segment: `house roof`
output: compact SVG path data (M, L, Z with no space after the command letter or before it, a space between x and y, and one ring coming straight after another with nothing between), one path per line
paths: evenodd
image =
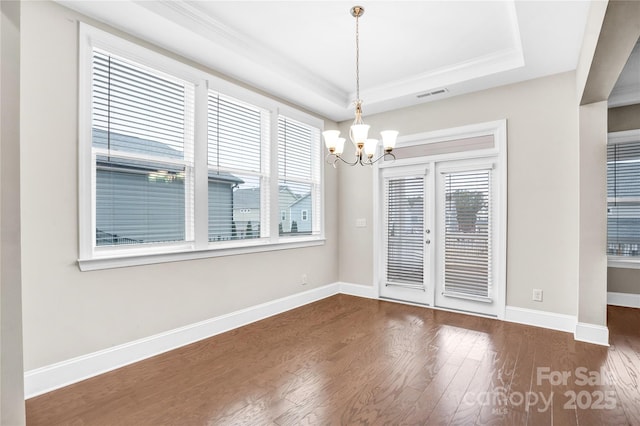
M113 132L109 133L105 130L93 128L93 142L94 146L105 149L109 148L115 152L119 151L121 152L147 154L152 153L160 157L175 159L179 159L183 158L183 153L162 142L140 138ZM107 160L99 156L97 162L99 166L127 170L164 171L178 173L183 170L180 166L159 162L155 164L150 162L118 157L112 157ZM244 183L244 181L236 176L226 172L208 171L208 179L211 181L226 182L236 184Z
M291 207L296 206L294 205L298 204L307 199L310 198L311 193L307 193L307 194L302 196L297 200L291 204Z

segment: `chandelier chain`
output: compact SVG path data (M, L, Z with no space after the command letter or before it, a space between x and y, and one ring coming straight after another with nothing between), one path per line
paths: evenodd
M398 132L394 130L389 130L381 132L384 151L379 157L375 158L379 143L377 139L367 138L370 126L365 124L362 119L362 101L360 98L360 72L359 19L364 12L363 6L355 6L351 8L350 13L356 19L355 32L356 56L355 60L356 86L356 98L354 102L355 112L355 118L349 130L349 137L355 148L355 159L351 163L342 157L344 146L345 138L340 138L340 130L328 130L323 132L323 136L325 140L325 144L329 152L325 160L334 167L339 161L351 166L359 164L360 166L371 165L383 159L395 159L395 155L392 152L396 142Z
M359 12L356 16L356 102L360 101L360 91L359 70L359 52L360 54L359 47L359 17L360 15Z

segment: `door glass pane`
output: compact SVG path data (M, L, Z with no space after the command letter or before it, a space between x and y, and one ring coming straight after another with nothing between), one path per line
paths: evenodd
M490 174L489 170L453 173L444 173L445 195L445 222L444 285L445 293L454 293L482 297L490 297L491 267L491 260Z
M423 257L424 207L424 177L406 177L389 179L385 181L385 202L387 253L387 261L386 276L387 284L401 285L406 284L423 287L424 267Z

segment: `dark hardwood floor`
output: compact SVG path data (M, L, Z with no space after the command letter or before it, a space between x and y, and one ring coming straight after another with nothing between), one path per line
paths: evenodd
M466 315L342 295L329 298L26 401L28 425L310 425L314 424L411 425L640 425L640 310L609 306L610 348L573 341L571 334Z

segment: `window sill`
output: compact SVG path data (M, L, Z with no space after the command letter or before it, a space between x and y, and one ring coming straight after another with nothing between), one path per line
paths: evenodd
M293 249L320 246L325 244L325 237L311 237L302 239L303 238L288 239L275 243L267 243L249 246L241 246L222 248L208 248L200 250L185 250L169 252L102 256L88 259L78 259L78 266L81 271L89 271L155 264L180 261L256 253L280 250Z
M608 267L615 268L640 269L640 257L635 257L631 258L622 256L608 256Z

